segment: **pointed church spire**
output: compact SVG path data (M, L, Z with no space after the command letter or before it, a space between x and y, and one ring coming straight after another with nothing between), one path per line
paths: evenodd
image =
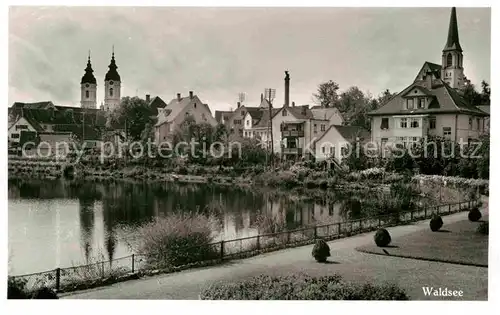
M458 25L456 13L456 9L454 6L451 11L447 41L443 51L454 50L456 50L462 52L462 49L459 42Z
M90 51L89 49L89 53L87 65L85 69L85 73L81 80L81 84L89 83L90 84L96 84L96 79L94 75L93 76L93 71L91 63L90 55Z
M105 81L112 80L116 81L120 81L120 77L117 71L118 66L117 68L115 61L114 52L114 44L112 47L112 56L108 71L105 76Z

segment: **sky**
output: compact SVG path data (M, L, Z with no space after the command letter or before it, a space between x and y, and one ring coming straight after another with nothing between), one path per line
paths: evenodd
M50 100L57 105L80 106L80 85L90 49L92 65L98 84L98 105L104 98L104 77L109 65L113 44L119 73L122 80L121 96L159 96L168 103L178 93L185 95L192 91L214 111L234 109L240 92L247 94L244 102L248 106L258 106L265 88L276 88L275 106L284 104L284 70L290 71L290 100L298 104L313 104L312 96L320 83L330 80L337 82L342 90L355 86L376 96L386 89L397 93L411 83L425 61L441 64L441 54L446 41L451 8L187 8L159 7L9 7L9 107L14 101L29 102ZM490 83L491 13L490 8L457 8L460 42L464 52L464 73L473 83L479 85L483 79Z

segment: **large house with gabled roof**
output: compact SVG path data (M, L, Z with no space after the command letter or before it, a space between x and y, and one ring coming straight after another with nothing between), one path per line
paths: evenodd
M447 41L442 53L442 65L429 62L425 62L412 83L378 109L367 114L371 117L371 141L379 144L382 148L391 143L399 143L407 146L429 136L442 137L457 142L463 141L465 143L473 139L477 139L486 131L485 122L490 115L476 106L481 104L469 104L461 92L464 87L470 83L464 74L462 48L459 42L456 8L452 8Z

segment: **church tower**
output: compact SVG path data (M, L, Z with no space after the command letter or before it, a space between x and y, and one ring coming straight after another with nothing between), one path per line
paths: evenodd
M104 108L106 111L110 111L119 106L121 97L121 80L119 74L118 74L114 56L114 47L112 53L112 57L109 67L108 65L109 69L105 76L105 89L104 104Z
M90 51L89 53L88 60L86 69L84 74L81 80L81 108L89 108L96 109L96 104L97 84L95 76L93 74L93 70L91 64L90 55Z
M466 81L463 70L463 51L459 42L458 25L455 6L453 7L451 13L448 34L447 41L442 54L442 69L441 78L451 87L455 89L459 89L463 88Z

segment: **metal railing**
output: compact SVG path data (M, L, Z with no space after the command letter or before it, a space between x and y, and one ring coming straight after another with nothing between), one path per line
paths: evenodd
M28 289L34 289L44 286L53 288L57 291L71 291L114 282L118 279L132 276L137 273L154 270L176 270L195 265L211 264L220 263L225 260L243 258L288 247L293 247L312 243L319 238L331 240L371 231L384 227L394 226L430 218L433 214L446 215L466 210L480 205L480 200L471 200L421 208L410 211L371 217L285 231L217 242L209 244L177 250L178 253L184 252L181 262L162 269L161 266L153 264L143 255L134 254L121 258L68 268L59 268L49 271L24 275L12 276L12 277L26 280ZM197 253L192 258L189 253Z

